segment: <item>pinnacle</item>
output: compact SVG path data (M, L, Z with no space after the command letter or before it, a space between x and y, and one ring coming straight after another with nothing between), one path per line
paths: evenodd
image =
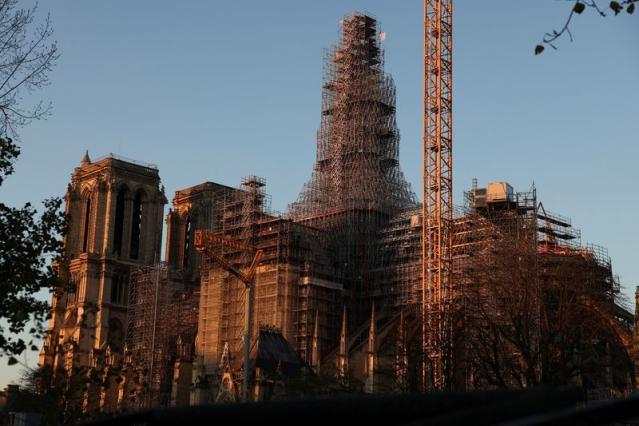
M85 150L85 152L80 164L83 165L91 164L91 161L88 152L88 150Z

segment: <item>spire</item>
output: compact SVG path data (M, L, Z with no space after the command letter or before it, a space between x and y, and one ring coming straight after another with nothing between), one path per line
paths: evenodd
M375 341L375 304L373 301L372 308L370 322L368 347L369 353L373 353L375 349L374 347Z
M375 362L375 336L376 332L375 327L375 305L373 301L371 314L369 331L368 344L368 348L366 356L366 369L365 374L367 375L365 385L365 391L368 393L374 393L374 384Z
M219 367L221 370L225 370L230 364L230 351L228 342L225 342L223 349L222 354L220 358Z
M317 375L320 373L320 359L319 336L319 310L316 310L315 320L312 341L311 366Z
M86 164L91 164L91 161L88 152L88 150L85 150L85 152L80 164L82 165L80 166L88 165Z
M343 313L341 332L340 337L339 349L338 362L338 372L339 378L344 384L347 380L348 368L348 349L347 326L347 315L346 306L344 306Z
M404 391L407 383L407 371L408 361L405 336L406 330L405 324L404 311L401 309L398 327L396 346L396 351L395 370L396 382L400 391Z
M379 25L373 17L357 12L341 21L341 34L338 42L325 57L324 78L320 127L317 136L316 162L310 179L295 202L289 205L289 216L301 219L315 217L334 210L364 208L370 210L394 212L416 205L415 196L399 167L399 132L395 118L396 110L395 86L391 77L383 71L384 55L378 36Z

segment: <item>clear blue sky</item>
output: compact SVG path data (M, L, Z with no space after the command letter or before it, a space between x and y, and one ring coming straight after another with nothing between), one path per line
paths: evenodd
M0 200L14 205L62 194L85 149L94 157L112 152L158 165L169 199L176 190L208 180L236 186L243 175L255 174L266 178L275 209L284 210L311 174L320 109L323 49L336 41L339 19L357 9L375 14L386 32L386 67L397 83L397 119L401 134L401 163L406 176L418 193L421 171L421 0L338 0L134 1L98 1L41 2L41 12L51 12L62 57L51 76L51 85L39 95L54 102L53 114L48 120L34 123L22 131L22 153L13 176L0 188ZM531 53L544 32L561 26L571 5L564 1L456 0L454 15L454 165L456 202L475 176L481 184L505 179L520 190L528 190L533 180L547 209L572 217L574 225L583 229L583 240L607 246L630 297L639 281L638 169L639 147L639 16L597 17L590 11L576 18L572 27L575 43L562 39L557 52L549 50L537 58ZM0 366L0 387L14 379L19 369ZM31 352L26 361L33 366L38 354Z

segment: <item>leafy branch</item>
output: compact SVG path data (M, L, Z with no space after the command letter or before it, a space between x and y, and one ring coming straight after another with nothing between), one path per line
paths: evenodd
M615 16L625 10L629 14L633 14L639 0L630 0L610 1L608 7L604 9L598 4L598 0L568 0L574 3L563 26L558 30L553 30L545 33L540 44L536 45L534 51L535 55L540 55L545 49L545 45L557 50L555 42L563 36L567 35L572 43L573 37L570 27L573 18L577 15L581 15L587 8L591 8L602 17L606 17L610 13L614 13Z

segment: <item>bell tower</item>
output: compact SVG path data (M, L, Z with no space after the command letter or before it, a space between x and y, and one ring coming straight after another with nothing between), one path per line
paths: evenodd
M88 366L95 352L110 347L113 352L120 352L124 343L126 318L129 273L132 267L155 264L160 258L164 205L167 201L161 186L157 167L124 159L110 155L92 163L87 152L74 170L66 195L66 212L69 218L69 225L64 244L66 261L58 267L60 276L70 284L69 289L52 297L52 316L49 323L49 334L40 355L40 366L63 367L68 371L71 366Z

